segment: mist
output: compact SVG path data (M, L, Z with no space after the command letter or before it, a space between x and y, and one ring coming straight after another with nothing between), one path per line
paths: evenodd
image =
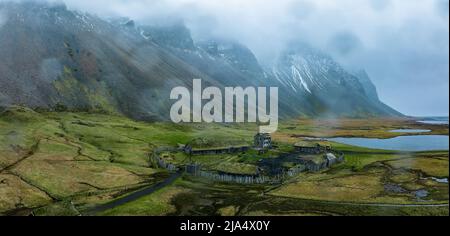
M0 13L0 29L2 27L5 22L5 17L3 12L1 10Z
M291 43L299 41L306 42L330 54L349 70L365 69L376 86L381 100L404 114L419 116L448 116L449 112L449 0L226 0L97 0L93 1L81 0L64 0L69 9L85 11L104 17L127 16L142 24L171 24L182 21L187 25L196 41L214 38L221 38L237 41L247 46L254 52L261 64L270 66L279 53ZM2 16L0 11L0 28L2 23Z

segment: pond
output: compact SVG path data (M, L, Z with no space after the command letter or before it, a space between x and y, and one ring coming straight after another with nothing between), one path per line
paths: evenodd
M421 129L398 129L394 130L390 130L389 132L396 133L422 133L431 132L431 130Z
M345 144L350 145L369 148L376 149L392 150L403 151L420 151L443 150L449 150L449 136L445 135L414 135L410 136L401 136L393 138L387 139L365 138L343 138L345 137L329 138L328 140Z

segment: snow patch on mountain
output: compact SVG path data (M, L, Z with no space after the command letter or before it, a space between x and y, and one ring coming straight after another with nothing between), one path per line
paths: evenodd
M144 30L141 29L140 32L140 34L144 39L149 40L151 39L151 37L146 35Z
M307 83L304 81L302 76L297 68L293 65L291 66L292 76L293 80L297 82L297 84L300 83L301 87L303 87L307 92L311 93L310 89L308 87Z

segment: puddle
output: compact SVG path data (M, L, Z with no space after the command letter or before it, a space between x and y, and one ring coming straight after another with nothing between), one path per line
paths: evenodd
M423 189L419 190L413 192L416 198L419 199L427 197L429 194L429 192L427 190Z
M395 184L386 184L385 183L384 188L386 192L397 193L407 193L408 191L400 186Z
M405 193L410 194L416 198L418 200L422 200L422 198L426 198L429 194L429 192L428 191L424 189L420 189L415 191L409 191L402 187L396 184L385 184L384 187L385 191L390 193L401 194Z

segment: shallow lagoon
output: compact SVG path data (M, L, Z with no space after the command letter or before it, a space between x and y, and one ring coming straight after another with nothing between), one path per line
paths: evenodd
M431 118L426 118L422 120L418 121L420 123L436 125L448 125L449 123L449 118L447 117L429 117Z
M422 120L424 121L419 121L417 122L426 124L439 125L443 125L447 124L448 126L449 122L450 121L441 121L433 120L435 121L431 120Z
M431 132L431 130L421 129L398 129L394 130L390 130L389 132L396 133L422 133Z
M411 136L401 136L393 138L387 139L363 138L343 138L345 137L329 138L328 140L350 145L369 148L376 149L394 150L403 151L420 151L443 150L449 150L449 136L445 135L413 135Z

